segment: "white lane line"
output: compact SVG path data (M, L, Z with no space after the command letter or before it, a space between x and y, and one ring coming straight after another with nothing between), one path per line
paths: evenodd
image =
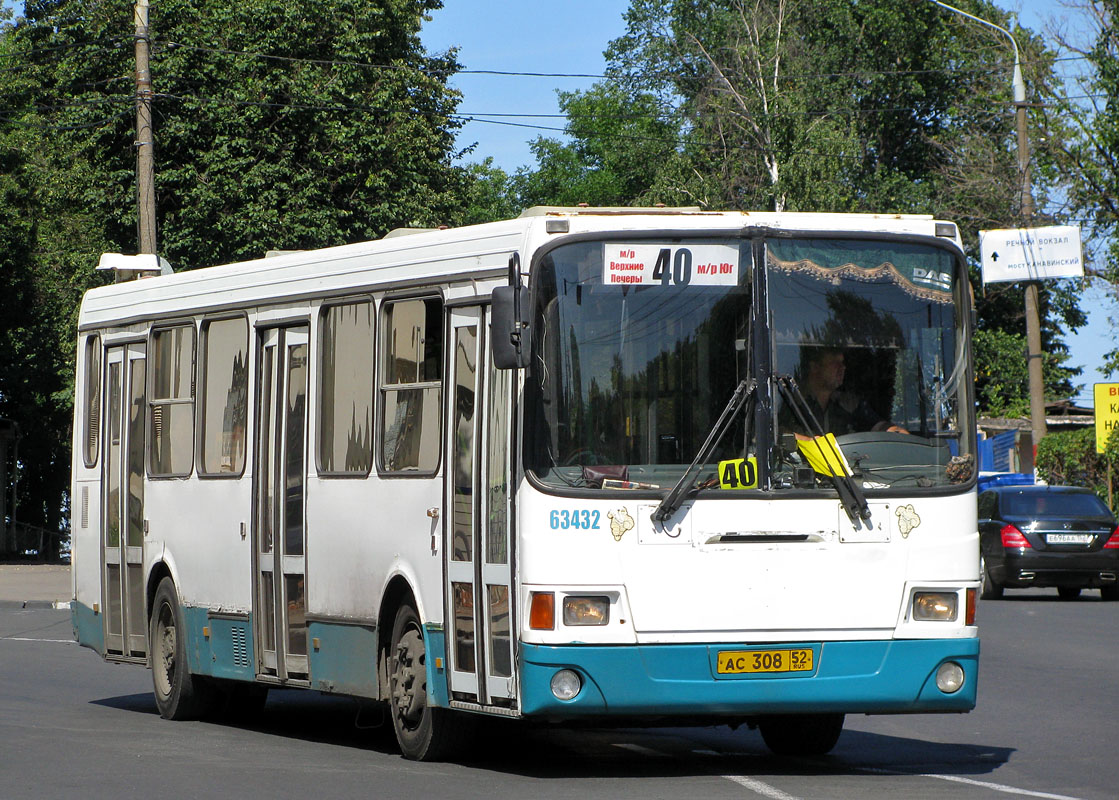
M764 782L760 781L756 779L738 775L723 775L722 778L736 783L764 797L771 798L771 800L800 800L800 799Z
M723 775L722 778L736 783L758 794L771 800L800 800L800 798L782 791L764 782L744 776L736 775ZM650 755L664 758L667 754L641 745L630 743L614 743L615 747L644 755ZM711 751L697 751L709 754L720 755Z
M955 775L931 773L922 773L866 767L859 767L860 771L878 774L894 776L921 777L959 783L988 789L1008 794L1037 798L1045 800L1084 800L1074 796L1030 790L992 782L982 781Z
M40 642L71 644L76 644L75 640L66 640L48 639L25 637L0 637L0 641Z
M641 745L630 743L615 743L614 746L620 749L628 750L642 755L662 757L666 757L666 754L650 748Z
M1065 795L1029 790L1002 784L976 780L953 775L941 774L923 774L919 776L986 788L1004 793L1037 798L1043 798L1047 800L1082 800L1081 798Z

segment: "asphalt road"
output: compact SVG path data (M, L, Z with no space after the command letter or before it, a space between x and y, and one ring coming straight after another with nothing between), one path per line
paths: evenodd
M1119 794L1115 763L1116 725L1119 714L1119 603L1102 603L1095 591L1074 602L1062 602L1050 591L1010 592L1007 600L981 602L982 657L978 708L968 715L850 717L837 748L827 757L802 762L770 756L757 732L723 728L623 730L540 730L501 725L482 734L478 752L456 763L416 764L399 757L377 707L311 693L273 692L261 716L248 723L166 722L155 713L148 670L107 664L72 642L68 611L0 605L0 798L29 798L232 797L287 798L386 797L433 798L578 798L770 798L774 800L873 800L877 798L1033 798L1109 800Z

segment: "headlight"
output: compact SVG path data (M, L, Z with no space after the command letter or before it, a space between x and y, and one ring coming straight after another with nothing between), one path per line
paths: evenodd
M563 602L563 623L567 626L598 626L608 624L610 602L607 596L566 596Z
M956 621L958 611L958 595L954 592L916 592L913 597L912 610L912 618L917 621Z

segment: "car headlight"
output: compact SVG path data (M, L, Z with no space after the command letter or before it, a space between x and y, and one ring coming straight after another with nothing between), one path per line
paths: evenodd
M610 602L607 596L566 596L563 601L563 622L565 626L598 626L608 624Z
M912 608L912 618L917 621L956 621L958 613L958 596L956 592L916 592L913 597Z

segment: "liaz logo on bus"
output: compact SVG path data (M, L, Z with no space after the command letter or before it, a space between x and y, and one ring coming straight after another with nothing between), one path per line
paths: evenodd
M739 278L739 252L736 246L720 244L660 245L654 244L628 244L606 243L604 247L602 280L604 285L668 286L705 285L737 285Z

